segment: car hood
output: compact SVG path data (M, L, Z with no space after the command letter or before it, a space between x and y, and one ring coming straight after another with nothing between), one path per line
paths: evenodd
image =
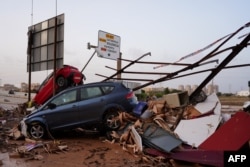
M24 117L26 119L30 117L40 111L40 108L39 108L37 109L36 109L32 111L30 111L32 112Z

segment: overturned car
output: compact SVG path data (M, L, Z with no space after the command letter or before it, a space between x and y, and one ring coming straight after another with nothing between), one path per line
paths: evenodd
M77 85L82 85L85 78L85 76L75 67L68 65L64 65L63 68L57 69L55 77L55 81L56 83L55 88L55 92L58 93L63 90L69 87ZM35 96L32 100L33 105L38 106L42 105L43 104L50 98L53 96L54 82L54 72L52 72L42 83L37 92Z

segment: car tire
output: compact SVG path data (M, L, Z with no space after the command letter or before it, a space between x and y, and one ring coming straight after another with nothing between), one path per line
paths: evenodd
M116 108L113 108L109 109L106 113L104 117L104 121L105 129L108 131L109 130L113 131L111 130L116 130L120 128L121 124L122 123L118 120L120 119L117 119L119 115L118 109Z
M33 123L29 126L29 127L28 131L30 136L34 139L40 139L45 138L46 134L47 134L45 126L40 123L36 122L35 122Z
M67 81L63 76L59 76L56 80L57 85L60 87L66 87L67 85Z

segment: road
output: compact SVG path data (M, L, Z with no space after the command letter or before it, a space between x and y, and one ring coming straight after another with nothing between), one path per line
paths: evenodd
M0 107L1 107L6 110L16 109L15 108L19 105L17 104L22 104L28 101L28 97L26 93L22 92L15 92L15 94L8 94L8 91L6 91L0 90ZM31 97L35 96L34 95L33 93Z

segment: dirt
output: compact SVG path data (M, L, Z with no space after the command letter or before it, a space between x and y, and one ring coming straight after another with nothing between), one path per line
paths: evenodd
M105 137L97 135L83 135L70 137L69 134L64 134L69 137L59 138L55 140L44 140L40 142L45 143L50 143L59 142L68 148L62 151L59 150L55 152L47 152L43 147L35 148L29 153L41 156L41 160L35 160L31 158L28 154L23 157L15 151L18 147L27 145L28 143L23 140L8 140L8 153L10 157L10 161L13 166L22 167L44 167L42 166L51 167L60 167L64 166L69 167L76 167L91 166L89 167L102 166L116 167L123 166L140 166L141 157L127 151L123 150L122 146L119 145L119 143L113 143L105 141Z

